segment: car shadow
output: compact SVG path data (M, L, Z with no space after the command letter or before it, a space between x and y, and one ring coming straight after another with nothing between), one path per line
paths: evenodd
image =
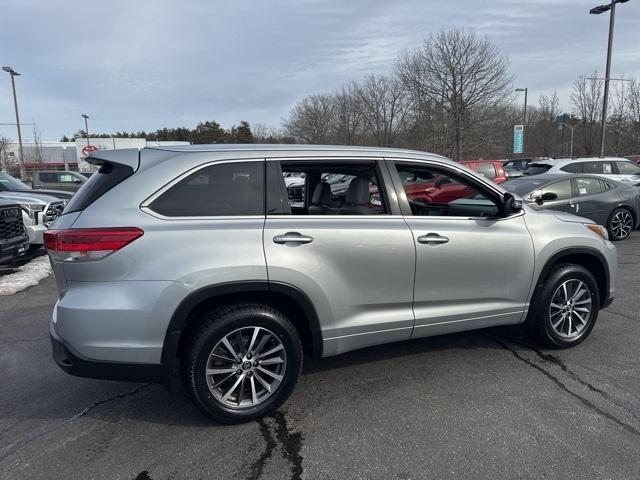
M179 382L175 383L174 391L170 394L162 385L91 380L68 377L60 372L61 378L68 388L77 390L75 398L67 396L62 403L55 402L45 405L26 403L19 405L9 416L15 420L46 420L54 429L70 422L88 418L113 423L129 420L172 426L189 427L218 426L222 428L235 428L214 423L204 416L189 399ZM526 342L519 327L495 327L487 329L404 341L397 343L376 346L331 357L318 359L306 358L302 374L302 381L324 373L367 365L375 368L376 364L386 363L399 359L405 361L414 357L441 352L454 352L458 350L501 350L505 348L492 338L509 339L521 344ZM318 391L319 396L329 395L336 388L332 382L314 382L314 388L323 389ZM11 433L6 431L5 441L12 443ZM381 377L378 381L384 383L385 379ZM296 402L294 397L289 402ZM424 363L418 360L416 364Z

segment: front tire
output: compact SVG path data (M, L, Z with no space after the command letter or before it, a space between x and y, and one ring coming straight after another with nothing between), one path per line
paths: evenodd
M596 323L600 307L600 299L598 286L592 274L582 266L574 264L565 264L554 268L545 280L543 285L539 286L534 296L527 321L528 330L546 347L555 348L568 348L579 344L588 337Z
M633 230L634 226L634 219L632 214L628 209L621 207L617 207L611 214L607 222L607 227L609 238L613 241L620 241L628 238Z
M295 328L283 314L264 304L239 304L212 310L206 314L203 323L191 336L182 365L182 376L185 388L201 411L211 418L221 423L234 424L254 420L270 414L283 404L294 389L301 371L303 351L300 338Z

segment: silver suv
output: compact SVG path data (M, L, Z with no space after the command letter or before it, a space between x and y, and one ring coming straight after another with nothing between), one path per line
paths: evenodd
M158 381L171 386L178 374L199 409L217 421L231 423L256 419L276 410L292 392L301 371L303 355L330 356L373 345L506 324L521 324L548 347L563 348L581 343L593 329L599 310L612 301L617 265L616 249L607 239L606 229L585 219L561 212L532 210L509 193L461 165L436 155L404 150L293 145L214 145L97 152L88 161L100 168L76 194L45 238L60 293L50 324L54 359L62 369L73 375L108 379ZM289 199L286 178L304 178L301 198Z

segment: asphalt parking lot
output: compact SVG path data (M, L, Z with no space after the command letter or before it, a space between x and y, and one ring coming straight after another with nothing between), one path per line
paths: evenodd
M539 351L514 329L495 329L426 339L378 347L323 360L308 360L295 393L278 413L263 421L230 427L209 423L180 391L170 396L161 386L80 379L63 374L49 357L48 320L57 293L51 276L33 288L0 299L0 479L6 479L287 479L304 479L549 478L631 479L640 477L640 275L640 232L618 245L620 264L616 300L600 317L591 338L575 349L563 351Z

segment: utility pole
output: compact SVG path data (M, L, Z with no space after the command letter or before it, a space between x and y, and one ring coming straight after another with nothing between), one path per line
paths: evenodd
M88 147L90 144L89 140L88 123L89 116L86 114L82 114L83 119L84 117L85 125L85 132L87 144Z
M610 4L602 5L592 8L589 13L591 14L598 15L610 11L608 42L604 88L602 115L601 128L601 134L600 157L604 157L606 129L607 116L610 76L612 51L614 31L616 3L625 3L629 0L613 0Z
M19 150L20 170L21 178L24 179L26 175L24 163L23 145L22 140L20 123L16 92L15 81L15 77L21 75L11 67L7 66L3 66L2 69L10 75L11 79L15 112L17 129L19 146Z

